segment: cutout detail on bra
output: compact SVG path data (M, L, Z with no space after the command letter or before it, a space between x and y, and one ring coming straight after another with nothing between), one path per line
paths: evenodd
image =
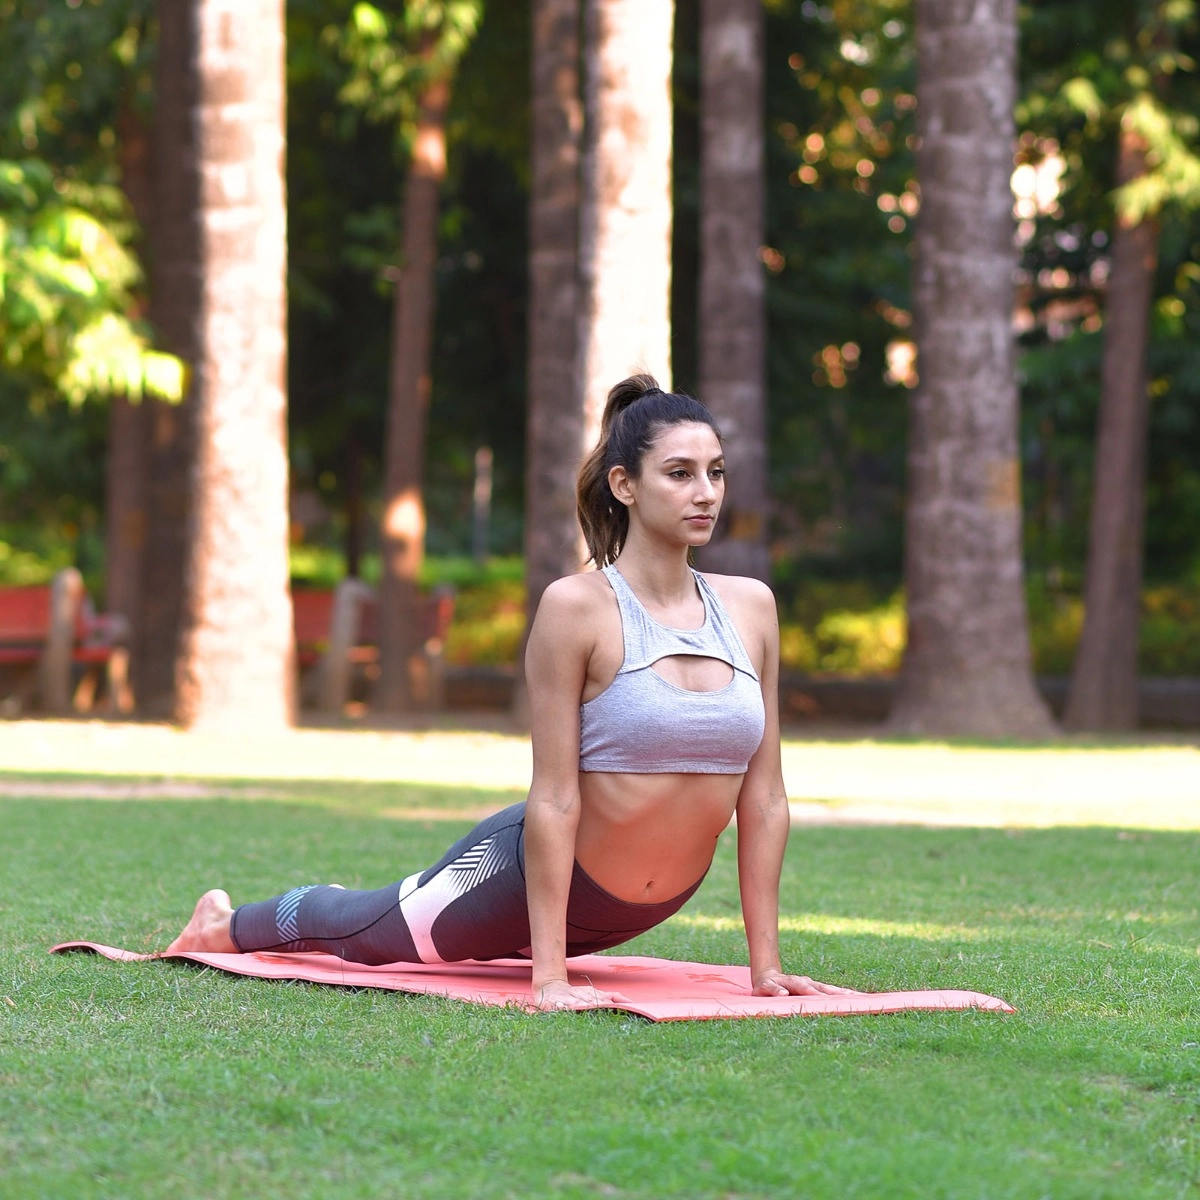
M720 692L733 682L735 671L734 667L722 659L713 656L686 654L666 654L646 667L664 682L682 691L702 694ZM696 677L705 673L715 680L718 672L710 668L706 670L707 664L719 665L721 680L710 686L695 686L703 680Z

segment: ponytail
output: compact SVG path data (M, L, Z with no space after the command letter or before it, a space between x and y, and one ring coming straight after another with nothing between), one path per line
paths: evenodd
M609 392L602 417L599 443L581 465L577 481L577 515L591 560L600 568L615 561L628 535L629 519L627 507L616 500L608 484L608 474L614 466L623 466L632 479L640 476L642 459L662 428L683 423L707 424L720 437L711 413L690 395L662 392L652 375L637 374L616 384Z

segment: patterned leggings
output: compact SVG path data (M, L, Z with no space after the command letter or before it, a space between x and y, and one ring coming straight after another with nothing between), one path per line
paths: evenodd
M524 871L524 801L490 816L451 847L436 865L381 889L359 891L316 885L296 888L274 899L242 906L234 912L230 932L238 951L327 952L349 961L373 965L395 962L431 963L529 956L530 942ZM575 863L567 908L567 953L571 956L596 952L628 941L669 918L694 894L702 879L674 898L654 905L622 901L599 886Z

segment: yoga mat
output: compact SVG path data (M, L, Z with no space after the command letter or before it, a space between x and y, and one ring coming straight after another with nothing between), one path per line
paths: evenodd
M655 1021L830 1015L871 1015L913 1010L959 1010L972 1008L1009 1014L1016 1011L1001 999L970 991L948 990L757 998L749 993L749 968L742 966L721 966L634 956L588 955L567 960L570 981L624 994L629 1003L599 1004L594 1008L623 1010ZM496 960L488 963L360 965L321 953L183 953L171 955L144 955L83 940L57 944L50 953L78 950L91 951L117 961L186 960L231 973L267 979L298 980L330 985L372 988L441 996L484 1005L533 1007L528 960Z

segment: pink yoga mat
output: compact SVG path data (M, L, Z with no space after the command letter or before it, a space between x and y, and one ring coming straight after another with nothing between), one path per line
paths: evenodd
M600 990L621 992L630 1002L595 1006L629 1012L656 1021L827 1015L871 1015L913 1010L959 1010L972 1008L1009 1014L1016 1011L1002 999L970 991L945 990L756 998L750 994L748 967L711 965L633 956L589 955L568 960L571 983L591 983ZM474 1003L531 1007L530 963L524 960L495 960L489 963L360 965L321 953L273 954L184 953L172 955L145 955L86 941L72 941L52 947L51 953L84 949L118 961L139 961L169 957L202 964L230 973L268 979L300 980L328 985L364 987L441 996Z

